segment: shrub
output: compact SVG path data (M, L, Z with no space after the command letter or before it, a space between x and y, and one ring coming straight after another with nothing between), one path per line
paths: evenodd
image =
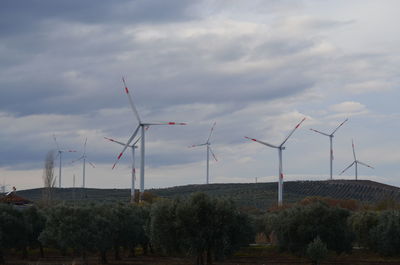
M326 244L318 237L317 237L309 244L308 244L306 253L312 262L313 265L317 265L327 257L328 251Z

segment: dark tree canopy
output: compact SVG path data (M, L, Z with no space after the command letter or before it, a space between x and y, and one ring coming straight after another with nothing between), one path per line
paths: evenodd
M254 239L254 230L247 216L240 214L233 203L229 200L213 199L202 193L193 194L187 201L182 201L178 199L173 201L160 201L153 206L151 214L151 239L154 245L167 252L182 253L196 257L197 264L212 264L213 259L219 259L231 254L241 246L245 246Z

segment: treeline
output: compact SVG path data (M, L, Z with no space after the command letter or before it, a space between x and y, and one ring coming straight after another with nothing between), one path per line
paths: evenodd
M355 245L385 256L400 255L400 205L393 201L384 201L374 205L362 205L353 200L339 200L316 197L310 197L286 208L277 208L258 219L258 230L263 232L283 251L288 251L301 256L307 255L311 260L319 260L326 256L329 250L339 254L344 252L350 253Z
M160 200L152 204L135 205L131 204L93 204L76 206L63 204L39 209L35 207L19 209L6 205L0 205L0 263L5 263L5 252L12 250L19 250L23 258L28 258L29 249L39 248L42 258L45 254L43 248L58 249L62 255L80 256L86 264L88 256L98 253L101 263L107 263L107 254L113 250L115 259L122 259L121 251L130 255L135 256L135 248L140 246L145 254L148 251L173 255L193 256L196 264L212 264L214 259L221 259L231 254L240 247L248 245L254 238L254 230L249 217L239 212L231 200L214 199L198 192L185 201L177 200Z
M307 198L295 204L275 208L264 214L256 216L238 209L230 199L217 199L201 193L197 193L185 199L158 199L151 203L140 204L112 203L77 205L60 204L50 207L18 209L7 205L0 205L0 264L5 262L6 253L19 252L22 257L27 258L31 249L39 249L42 257L46 254L44 249L57 250L63 255L79 257L86 263L88 256L98 255L101 263L107 263L107 257L112 254L116 260L123 258L127 255L134 256L139 246L145 255L148 252L172 256L183 256L192 257L195 264L211 264L216 260L221 260L231 255L241 247L254 242L255 234L262 232L281 250L309 257L316 264L326 256L328 252L351 252L355 246L384 255L400 255L400 207L397 203L388 201L367 208L352 200L338 200L323 198Z

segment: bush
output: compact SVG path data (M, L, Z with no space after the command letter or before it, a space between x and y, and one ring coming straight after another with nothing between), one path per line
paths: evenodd
M346 252L350 252L352 248L353 235L347 224L347 219L351 213L348 210L336 207L332 207L320 202L303 206L297 206L283 211L277 214L276 218L271 219L275 220L272 226L277 237L279 247L283 250L288 250L295 253L301 254L305 253L307 245L319 236L325 242L327 242L327 248L336 251L337 253Z
M366 247L372 249L375 243L375 240L371 238L371 231L378 225L379 215L377 212L366 211L364 212L357 212L353 214L349 219L349 224L359 246Z
M180 253L196 257L197 264L212 264L212 259L220 259L226 256L230 255L240 247L247 245L254 239L254 230L249 218L245 215L238 212L234 204L230 200L212 199L201 192L191 196L189 200L183 202L179 200L169 201L166 200L155 203L152 208L151 215L151 237L152 243L160 249L170 253Z
M378 219L378 224L370 231L371 241L373 243L372 248L380 254L388 256L399 255L400 251L400 211L387 211L381 213Z
M306 253L312 262L313 265L317 265L327 257L328 252L326 244L318 237L317 236L307 247L307 251Z

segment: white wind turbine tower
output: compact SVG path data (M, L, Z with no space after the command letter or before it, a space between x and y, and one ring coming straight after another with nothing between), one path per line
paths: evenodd
M132 169L131 188L131 201L132 203L135 202L135 181L136 177L135 162L135 149L137 149L136 143L140 140L140 136L132 145L128 145L128 147L130 147L132 151ZM120 145L125 146L126 144L110 138L104 137L106 139L112 142L116 143Z
M358 180L358 164L360 164L367 167L374 169L372 166L368 165L367 164L362 162L358 160L357 160L356 156L355 151L354 141L352 139L352 146L354 161L339 174L340 175L341 175L348 169L354 165L355 165L355 180Z
M83 154L81 157L71 162L71 164L80 160L83 160L83 167L82 188L85 188L85 173L86 161L87 157L86 154L86 150L87 138L86 138L84 143ZM94 169L95 167L95 165L89 161L87 161Z
M55 134L53 134L53 138L56 144L57 148L57 152L58 152L57 156L59 156L59 188L63 187L62 186L62 174L61 176L62 170L62 153L67 152L77 152L74 150L61 150L56 138Z
M209 184L209 157L210 151L215 161L218 161L216 157L211 148L211 146L210 139L213 131L216 124L216 122L214 122L213 126L212 126L208 137L206 142L202 144L196 144L189 147L207 146L206 151L207 152L206 155L207 159L206 166L206 184Z
M114 168L117 163L125 151L136 136L140 128L141 130L141 152L140 185L140 200L142 200L144 189L144 182L145 160L145 128L155 125L186 125L186 123L166 122L154 123L144 122L141 120L137 110L133 102L132 98L130 94L124 78L122 78L123 83L125 91L128 97L129 102L135 116L138 122L139 123L131 137L128 140L121 152L118 156L117 159L112 168Z
M333 174L333 162L334 158L333 153L333 139L335 132L349 119L345 119L339 126L338 125L334 131L330 134L325 133L311 128L310 130L311 130L318 133L329 137L330 141L330 180L334 179L333 178L332 176Z
M278 205L280 206L282 205L283 197L283 176L282 157L282 152L285 148L284 145L286 142L294 132L301 124L307 118L303 118L295 127L280 145L274 145L261 141L252 138L246 137L245 138L262 144L270 147L278 149L279 163L279 174L278 193Z

